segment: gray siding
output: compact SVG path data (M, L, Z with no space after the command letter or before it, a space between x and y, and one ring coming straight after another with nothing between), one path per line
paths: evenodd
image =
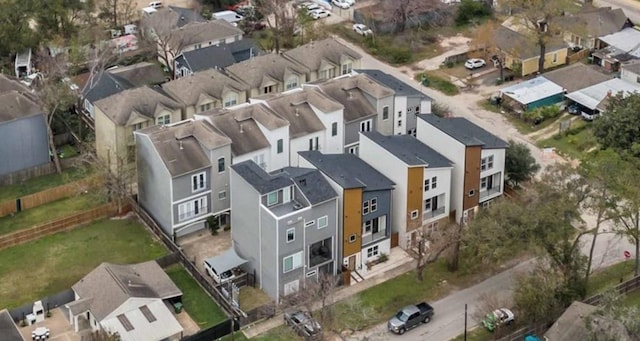
M208 155L211 161L212 167L212 178L210 182L212 191L211 198L212 196L211 212L215 214L215 213L229 210L231 203L231 189L229 185L230 181L229 176L230 178L231 152L230 144L221 148L209 151ZM225 157L225 171L221 173L218 173L218 165L217 160L221 157ZM226 198L222 200L219 199L219 193L222 191L226 191Z
M411 129L416 129L417 125L417 115L421 111L416 112L416 108L421 106L422 97L406 97L406 106L408 112L406 116L406 128L408 133Z
M169 174L147 136L136 134L137 168L138 198L140 205L148 211L148 212L168 235L171 236L173 232L172 228L171 211L167 208L171 207L171 198L170 187L171 179Z
M263 290L272 298L278 298L278 274L282 272L282 262L278 262L277 251L278 239L277 230L277 222L266 209L260 208L260 224L259 228L255 222L250 233L255 237L257 231L260 229L259 233L261 241L259 248L262 256L262 268L256 270L260 272L259 280Z
M205 192L211 189L211 168L205 168L176 177L173 181L173 201L177 202L185 198L196 196L201 193ZM205 171L206 177L206 183L204 188L200 190L196 191L192 191L192 176L201 173Z
M360 126L360 122L368 120L372 120L372 131L377 129L377 119L374 115L370 117L350 122L345 125L345 146L354 143L358 142L359 138ZM346 151L349 148L345 148Z
M371 212L363 216L363 223L368 220L374 219L386 215L385 231L386 237L390 237L391 217L391 190L381 190L377 191L369 191L363 192L363 201L367 201L373 198L377 198L377 208L375 212ZM379 237L376 234L375 238ZM363 243L365 246L366 244L364 241Z
M50 161L49 156L48 137L44 115L36 115L30 117L22 118L2 123L0 123L0 161L0 175L3 175L24 169L45 164Z

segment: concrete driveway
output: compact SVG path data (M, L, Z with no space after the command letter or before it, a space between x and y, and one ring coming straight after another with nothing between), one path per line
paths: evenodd
M204 229L202 230L177 239L177 243L183 250L190 260L194 262L200 271L205 272L203 261L209 258L220 254L230 248L231 248L231 238L230 231L225 231L219 230L218 235L212 235L208 229Z

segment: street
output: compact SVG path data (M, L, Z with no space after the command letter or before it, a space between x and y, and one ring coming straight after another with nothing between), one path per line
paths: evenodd
M426 94L439 103L448 107L454 116L464 117L502 139L525 143L530 149L534 157L543 168L558 162L566 161L551 151L540 150L527 136L522 134L500 114L484 110L478 106L478 102L484 100L497 91L498 87L486 87L485 93L463 92L455 96L447 96L430 88L424 88L408 74L411 70L407 67L401 71L372 57L357 46L338 38L343 43L359 52L363 56L361 64L363 69L378 69L394 76ZM478 298L487 293L497 294L503 299L511 300L515 278L518 273L529 271L533 265L531 260L518 265L469 288L454 293L432 304L437 314L429 324L418 327L402 336L402 340L416 340L445 341L464 333L464 303L468 304L468 329L474 328L479 323L471 318L478 305ZM634 250L632 246L627 240L612 233L607 233L598 236L594 255L593 270L625 260L622 255L624 250ZM392 339L393 335L386 331L386 322L362 332L354 334L350 340L383 340ZM588 255L592 236L584 236L581 247L583 254ZM589 214L584 214L583 219L593 227L594 217ZM604 224L602 231L610 231L611 224Z

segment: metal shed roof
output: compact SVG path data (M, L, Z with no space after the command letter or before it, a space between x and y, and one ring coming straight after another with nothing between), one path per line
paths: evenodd
M239 256L237 254L233 248L227 250L221 254L217 256L212 257L205 260L213 269L215 269L216 273L220 274L227 271L247 263L247 261Z
M596 84L586 88L567 94L566 97L590 109L595 109L602 100L610 93L614 95L620 92L627 93L640 92L640 87L632 83L624 81L618 78L614 78L604 82Z
M563 93L563 88L543 76L541 76L530 80L523 82L501 89L501 93L524 105L530 104L543 99Z

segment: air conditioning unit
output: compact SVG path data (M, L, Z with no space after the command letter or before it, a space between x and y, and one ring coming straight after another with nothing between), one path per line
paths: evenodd
M297 202L294 202L293 206L294 210L298 210L303 208L303 205Z

